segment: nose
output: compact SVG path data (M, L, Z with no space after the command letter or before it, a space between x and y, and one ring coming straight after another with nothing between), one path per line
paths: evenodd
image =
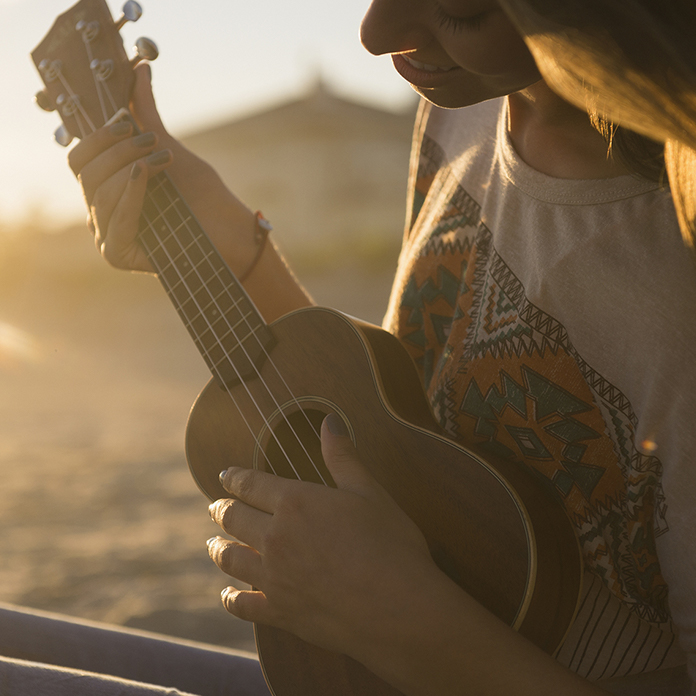
M388 53L397 53L415 49L426 45L432 39L427 26L423 0L373 0L361 24L361 40L365 48L374 55L380 55Z

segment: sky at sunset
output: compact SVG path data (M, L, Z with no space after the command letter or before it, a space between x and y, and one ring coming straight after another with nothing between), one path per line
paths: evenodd
M359 24L370 0L170 0L140 0L145 14L137 24L128 24L122 33L128 48L138 36L149 36L158 44L161 56L153 66L155 92L161 113L172 133L184 134L206 124L249 113L303 93L320 73L329 88L342 95L393 109L403 108L414 96L407 84L396 74L388 57L371 57L359 43ZM0 83L4 91L0 100L0 225L37 215L50 226L58 226L84 215L79 190L66 164L66 150L53 143L52 133L59 125L58 115L45 113L33 104L33 95L43 86L28 55L48 31L55 17L69 7L71 0L0 0ZM108 2L114 16L120 15L121 3Z

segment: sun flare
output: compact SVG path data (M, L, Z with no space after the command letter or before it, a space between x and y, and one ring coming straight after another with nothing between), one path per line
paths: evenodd
M33 363L39 362L41 354L38 342L28 333L16 327L4 322L0 322L0 363L28 362Z

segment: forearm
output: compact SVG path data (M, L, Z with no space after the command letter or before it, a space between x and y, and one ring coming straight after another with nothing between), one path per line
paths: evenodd
M244 282L244 287L251 297L262 316L269 323L282 316L294 310L314 305L314 302L298 281L270 238L266 244L262 254Z
M367 644L363 640L352 655L374 672L409 696L452 695L473 694L480 696L596 696L606 692L571 672L492 615L442 574L439 579L422 585L420 592L414 593L406 611L397 614L393 625L383 627Z
M211 167L170 137L162 138L161 147L171 149L174 156L174 162L169 171L171 178L224 259L238 278L245 277L244 286L264 318L269 322L293 310L312 305L313 301L299 283L270 237L265 243L261 256L257 257L259 242L256 233L256 222L254 214L231 193Z

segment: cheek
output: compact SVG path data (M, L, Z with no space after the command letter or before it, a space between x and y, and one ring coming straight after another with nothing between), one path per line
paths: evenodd
M522 38L502 12L497 12L477 31L463 31L447 42L446 49L451 58L467 71L486 76L518 75L522 77L536 72L535 62Z

